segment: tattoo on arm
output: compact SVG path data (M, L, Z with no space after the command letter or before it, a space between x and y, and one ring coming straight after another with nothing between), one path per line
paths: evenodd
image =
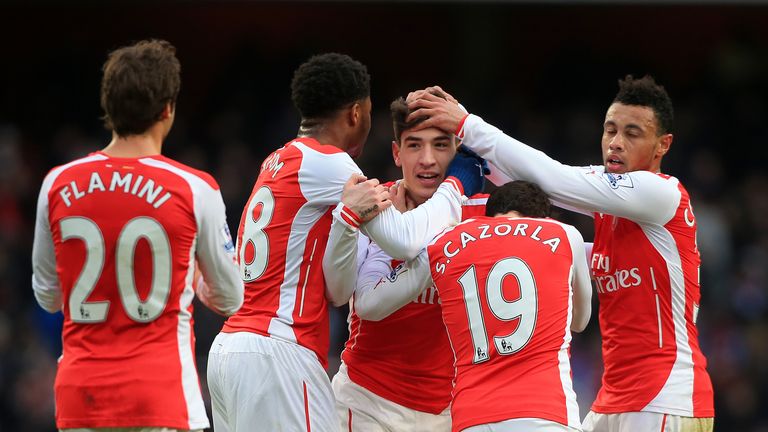
M360 218L364 219L371 213L375 211L378 207L375 203L374 205L366 209L362 210L359 216L360 216Z

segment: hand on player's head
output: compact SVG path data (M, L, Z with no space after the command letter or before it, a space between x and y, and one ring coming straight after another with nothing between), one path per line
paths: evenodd
M408 97L406 100L410 113L406 121L409 122L417 118L426 117L428 118L414 127L414 131L431 127L435 127L452 133L458 129L459 125L466 114L459 104L457 100L447 93L443 91L440 87L435 86L409 93ZM445 97L445 99L434 94L440 91Z
M344 186L341 201L365 222L370 220L381 212L392 205L392 201L390 200L389 189L381 184L377 179L368 179L364 176L360 174L353 174Z
M425 94L436 95L440 95L450 102L457 104L460 103L455 98L444 90L439 86L431 86L421 90L417 90L409 93L406 99L406 103L409 103L419 98Z

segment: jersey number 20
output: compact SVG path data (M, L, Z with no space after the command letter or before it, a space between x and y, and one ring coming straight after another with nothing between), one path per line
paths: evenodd
M531 338L534 330L537 318L537 292L535 280L531 271L525 261L515 257L503 259L495 263L488 275L485 290L488 307L496 319L503 321L511 321L519 318L519 323L514 331L506 335L493 335L494 344L497 352L502 355L508 355L518 352L527 345ZM489 359L489 342L480 302L480 295L475 266L471 265L458 280L463 292L474 350L473 363L482 363ZM511 302L505 299L503 293L503 282L506 276L514 276L518 282L520 293L519 297Z
M145 323L153 321L160 316L167 303L171 285L171 251L168 236L162 225L154 219L147 217L138 217L129 221L122 229L117 239L115 258L116 279L121 301L128 316L135 321ZM87 302L87 300L101 276L105 259L105 244L102 232L97 224L91 220L83 217L68 217L61 220L60 225L62 241L76 238L84 241L86 249L86 259L82 270L72 289L68 302L71 321L79 323L97 323L106 321L110 301ZM152 256L153 270L150 290L145 301L141 300L135 286L134 273L134 254L137 243L142 238L146 239L149 244Z

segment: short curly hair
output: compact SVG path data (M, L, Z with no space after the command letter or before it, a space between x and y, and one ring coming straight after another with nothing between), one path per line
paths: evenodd
M303 118L327 118L340 109L352 103L370 97L370 76L365 65L353 59L347 55L335 53L326 53L314 56L298 67L294 74L291 85L293 103Z
M613 102L617 102L626 105L631 105L647 107L653 110L658 123L659 134L671 133L673 126L673 119L674 115L672 101L664 87L656 83L652 76L646 75L636 80L632 75L628 75L623 79L619 81L619 90Z
M486 216L494 216L507 213L514 210L524 217L545 218L551 216L551 206L548 195L536 184L531 182L520 180L516 180L505 184L499 187L492 192L489 197L486 206Z
M105 127L122 137L144 133L159 119L167 103L175 105L180 89L180 63L175 54L175 47L165 40L141 40L133 45L120 48L111 52L103 66L103 76L101 84L100 97L101 106L105 113L103 117Z

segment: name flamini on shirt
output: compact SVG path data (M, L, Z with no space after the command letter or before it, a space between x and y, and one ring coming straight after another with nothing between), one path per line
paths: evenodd
M552 253L555 253L561 242L561 237L556 237L543 239L538 236L544 228L540 225L535 225L531 226L526 223L516 223L518 224L478 225L475 228L477 232L471 233L467 231L461 231L458 242L450 241L446 242L443 248L443 253L446 258L445 263L439 261L436 265L435 270L442 274L453 257L457 255L461 252L470 244L475 242L499 237L510 236L518 236L527 237L533 240L538 241L550 247Z
M86 196L95 192L120 192L133 195L139 198L145 199L147 203L157 209L171 198L172 194L169 192L162 193L164 189L162 185L158 184L151 178L146 178L142 175L136 175L134 178L134 173L122 173L118 171L113 171L111 176L107 175L106 182L98 172L92 172L87 185L78 185L75 181L71 181L59 190L59 195L67 207L71 207L73 199L78 200Z

